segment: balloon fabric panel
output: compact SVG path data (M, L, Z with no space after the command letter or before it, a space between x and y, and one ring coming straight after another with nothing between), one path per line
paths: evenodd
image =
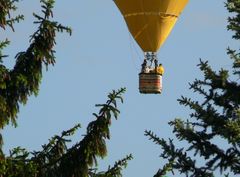
M124 17L127 24L129 30L133 37L145 53L149 51L153 52L157 52L163 44L167 38L175 24L180 14L186 5L189 0L115 0L115 2Z

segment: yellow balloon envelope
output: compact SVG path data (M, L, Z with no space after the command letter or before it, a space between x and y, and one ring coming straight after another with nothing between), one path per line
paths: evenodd
M157 52L164 42L170 33L176 22L179 16L188 2L190 0L115 0L115 2L124 17L130 32L138 44L144 52Z

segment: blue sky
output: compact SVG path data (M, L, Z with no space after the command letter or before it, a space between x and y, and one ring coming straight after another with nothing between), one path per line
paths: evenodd
M226 20L228 15L224 7L224 0L214 0L190 1L169 37L157 55L165 68L165 74L163 80L163 93L159 95L141 95L138 91L138 75L143 56L142 52L130 36L123 18L112 0L66 0L64 1L57 1L54 10L54 19L73 28L73 34L70 38L67 34L58 34L56 50L57 64L53 67L49 67L48 72L44 71L44 75L38 97L31 96L27 105L22 106L18 118L18 127L14 128L10 126L3 131L5 141L4 148L5 152L17 146L25 147L29 150L40 150L42 144L46 143L50 137L81 122L82 127L78 134L74 137L74 141L79 140L85 132L86 125L93 119L92 113L98 110L93 106L97 103L105 103L108 91L122 87L126 87L128 91L124 95L124 104L119 106L121 113L119 120L113 122L111 129L111 139L108 143L108 156L104 161L100 161L100 169L107 169L108 165L112 164L131 152L134 157L124 172L124 177L131 177L136 176L140 177L153 176L164 162L158 157L160 153L160 147L151 142L144 135L144 130L151 130L161 137L166 138L173 138L172 130L167 123L177 117L188 118L189 110L179 105L176 100L182 95L202 99L188 90L188 83L197 78L203 78L196 66L201 58L208 61L216 69L224 68L231 69L231 63L226 54L225 49L229 46L238 46L235 42L231 40L231 33L226 30ZM8 37L13 43L4 51L11 56L5 63L8 67L13 67L15 53L27 49L29 37L37 27L32 24L32 13L40 11L38 0L26 0L19 3L19 12L25 15L26 20L17 25L15 33L8 31L4 34L0 34L1 39Z

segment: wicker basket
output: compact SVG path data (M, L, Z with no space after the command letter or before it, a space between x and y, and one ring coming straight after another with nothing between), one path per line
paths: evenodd
M140 93L147 94L160 94L162 91L162 75L155 73L140 73L139 76L139 89Z

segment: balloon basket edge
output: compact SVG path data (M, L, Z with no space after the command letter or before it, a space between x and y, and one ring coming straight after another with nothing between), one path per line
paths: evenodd
M162 92L162 76L161 74L153 73L139 73L139 92L142 94L161 94Z

